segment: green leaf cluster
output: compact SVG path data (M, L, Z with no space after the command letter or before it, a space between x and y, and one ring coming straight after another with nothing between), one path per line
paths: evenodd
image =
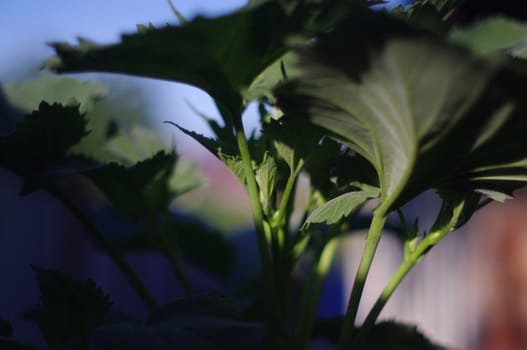
M147 345L154 349L181 347L210 349L263 347L304 349L310 342L320 292L334 256L339 236L350 229L344 221L371 199L379 201L369 221L366 243L340 333L339 348L437 348L413 329L384 322L374 326L379 313L403 277L438 242L468 220L488 199L502 201L527 182L527 138L524 54L525 24L502 17L492 17L468 27L457 27L455 23L459 0L421 0L392 11L371 12L364 1L316 0L256 0L234 13L219 17L187 20L171 5L181 24L173 27L138 26L137 33L123 35L120 42L102 46L81 38L78 45L52 43L57 55L44 65L61 74L90 71L119 73L182 82L202 89L214 99L224 123L219 123L195 109L197 115L209 125L215 136L209 138L170 122L203 146L229 167L248 191L257 236L265 290L265 332L261 324L248 324L223 301L213 298L188 298L155 310L143 325L105 325L97 329L94 344L101 349L116 349ZM83 85L74 104L54 105L44 103L13 130L14 116L3 118L0 142L0 161L28 178L29 189L49 186L59 175L80 174L94 184L123 215L132 221L142 241L167 255L188 291L192 291L180 265L182 255L210 264L209 254L217 256L210 271L226 276L225 261L232 262L230 253L217 254L226 247L201 223L177 221L168 211L175 196L195 187L195 182L176 178L179 161L175 153L162 151L138 157L126 151L130 139L114 138L110 146L126 164L96 161L67 154L86 133L85 111L102 91ZM389 214L399 210L404 236L404 259L360 328L355 329L355 319L367 276ZM418 222L408 228L400 208L421 193L435 188L443 202L430 231L421 234ZM250 101L259 102L261 129L246 136L242 116ZM50 145L37 150L25 146L29 139ZM63 136L55 123L68 126L68 137ZM308 272L298 278L302 265L306 263ZM296 283L305 287L296 299ZM309 183L303 186L298 179L305 174ZM350 224L362 226L354 216ZM300 309L298 319L291 315Z
M515 189L524 179L522 172L525 156L516 140L521 140L524 127L521 93L514 81L520 81L526 73L505 58L479 58L432 35L421 32L381 14L357 12L331 32L319 35L315 44L298 48L303 76L284 85L277 90L279 105L289 115L305 118L328 131L330 135L368 160L377 170L381 191L381 205L386 212L396 209L422 191L431 188L454 188L458 190L475 190L497 199ZM358 29L366 23L373 24L377 30L364 33ZM505 145L501 135L516 133ZM342 47L344 40L348 46Z

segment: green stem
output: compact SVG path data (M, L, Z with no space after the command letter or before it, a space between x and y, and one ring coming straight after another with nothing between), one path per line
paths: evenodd
M289 281L292 265L288 249L289 245L288 226L289 222L286 219L289 213L291 200L294 195L296 181L304 163L301 159L296 168L291 170L284 188L278 209L270 220L272 224L273 254L275 264L274 269L276 284L278 301L280 302L279 307L283 314L287 315L287 310L291 297L289 290Z
M287 213L287 209L293 192L297 177L304 165L304 160L300 159L296 168L297 169L292 169L285 186L282 196L279 209L276 216L274 220L277 226L282 225L288 224L283 222L285 218Z
M49 193L64 205L79 221L83 225L99 247L100 247L107 253L123 274L132 286L145 305L150 309L153 309L156 305L155 299L150 293L139 277L119 252L105 239L103 234L87 216L66 196L55 186L47 186L45 190Z
M365 321L358 332L357 336L353 340L351 349L360 349L364 341L368 336L373 328L378 317L387 302L395 290L410 270L417 264L417 260L405 260L399 267L383 291L370 311Z
M367 316L357 335L353 340L352 349L360 349L364 342L371 332L379 315L389 299L410 270L418 263L427 252L447 235L454 230L457 223L462 213L465 203L464 201L460 201L457 205L451 208L444 204L433 227L431 232L418 244L416 248L405 255L405 259L394 274L379 297ZM442 224L442 214L448 211L451 218Z
M379 242L381 237L383 228L386 221L386 214L382 211L378 210L374 212L373 219L366 237L366 243L351 292L347 310L345 316L338 347L338 350L346 350L350 349L351 340L353 339L354 325L360 301L368 273L372 263Z
M269 232L266 231L262 208L259 195L259 192L252 163L252 159L241 119L235 125L237 142L245 174L247 188L250 200L257 238L259 251L266 287L266 299L268 303L270 315L268 319L270 330L280 327L281 318L278 308L278 303L275 284L273 274L272 262L269 249L270 247L270 241L268 240Z
M300 305L300 315L299 313L297 330L295 336L295 343L293 349L300 350L306 349L310 341L318 304L324 281L331 266L337 245L337 239L333 239L324 246L320 255L311 270L306 284L304 288L304 293L302 301Z
M163 254L171 266L173 271L187 295L191 295L194 294L194 290L184 270L181 256L179 246L174 244L169 237L170 233L166 232L160 222L158 214L150 214L148 217L148 224L154 232L157 232L161 233L158 239L153 240L154 248Z

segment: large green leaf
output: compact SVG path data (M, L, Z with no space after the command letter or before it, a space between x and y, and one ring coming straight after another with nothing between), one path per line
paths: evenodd
M28 112L38 109L39 104L43 101L50 103L59 103L66 106L74 105L79 107L80 111L84 113L92 109L97 101L107 95L109 89L96 83L87 81L81 81L68 77L58 78L48 74L43 74L37 78L19 82L9 82L4 85L6 96L15 106Z
M198 87L209 93L222 107L231 113L239 114L242 102L239 91L248 87L258 74L284 53L285 49L282 40L290 25L281 6L273 2L264 4L251 10L239 11L229 15L211 19L197 18L181 26L170 26L148 30L141 33L124 35L120 43L112 45L99 45L83 40L76 46L63 43L52 44L58 56L48 61L45 65L58 72L71 72L94 71L121 73L184 82Z
M303 76L284 85L276 91L279 105L288 114L306 118L367 159L375 168L379 178L383 211L394 209L428 188L454 186L458 189L490 190L506 193L525 182L527 153L524 143L527 131L522 114L526 74L504 58L477 59L469 53L438 38L381 14L357 10L346 20L329 32L321 34L309 46L297 48L299 59L298 65L303 71ZM367 32L362 28L373 28Z

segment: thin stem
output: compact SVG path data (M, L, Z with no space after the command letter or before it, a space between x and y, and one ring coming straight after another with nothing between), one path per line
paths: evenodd
M181 260L178 254L169 249L164 249L162 250L173 269L177 277L180 281L184 290L187 295L192 295L195 293L193 287L183 269L182 265Z
M288 285L292 265L291 262L288 249L289 245L288 226L289 222L286 219L288 215L292 198L294 193L297 177L303 166L304 162L301 159L294 170L292 168L281 196L280 204L278 209L270 220L272 224L272 232L274 260L275 265L274 270L276 281L277 294L280 304L279 306L283 313L287 315L287 306L290 302L289 283Z
M345 316L338 347L338 350L348 350L350 347L351 341L353 337L354 325L360 301L368 273L372 263L379 242L381 237L383 228L386 221L386 216L383 211L378 210L374 212L373 219L366 237L366 243L351 292L347 310Z
M363 342L370 333L373 328L378 317L388 300L410 270L417 264L417 260L405 260L399 267L377 300L357 334L353 341L351 349L359 349Z
M271 330L276 328L281 320L280 313L278 309L278 303L275 284L273 274L272 262L269 250L270 242L268 239L269 232L266 231L261 203L259 197L259 192L252 164L252 160L242 123L241 118L235 125L237 142L245 174L251 206L257 237L259 252L267 291L266 296L269 307L270 316L268 320Z
M287 213L287 209L293 192L297 177L304 164L304 160L300 159L296 169L292 169L285 186L282 196L280 204L275 221L277 225L282 225L285 218Z
M168 237L171 233L167 233L160 222L161 219L158 214L150 214L148 217L148 224L154 232L159 232L161 235L159 240L154 240L154 247L162 253L168 261L172 268L172 269L184 290L187 295L191 295L194 294L194 290L187 275L184 270L181 256L178 245L174 245Z
M297 330L295 336L295 344L293 349L300 350L306 349L310 340L317 309L322 288L332 263L337 245L337 240L333 239L324 246L320 255L311 270L305 288L299 316Z
M47 186L45 190L49 193L65 206L80 222L98 245L107 253L123 274L132 286L145 305L150 309L153 309L156 305L155 299L148 290L139 277L119 252L105 239L103 234L87 216L66 196L55 186Z

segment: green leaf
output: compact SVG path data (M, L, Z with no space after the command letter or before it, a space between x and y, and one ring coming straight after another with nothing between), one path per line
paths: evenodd
M167 153L160 151L152 157L144 160L132 166L128 167L114 163L107 164L99 168L85 172L84 175L91 179L116 207L129 217L136 218L153 215L158 213L165 212L174 198L174 194L169 187L169 183L177 158L174 153Z
M112 304L107 296L92 280L82 281L75 280L68 275L58 271L32 266L36 274L41 295L40 299L41 303L36 312L35 317L46 340L52 348L66 342L75 342L79 343L89 337L96 327L103 323L104 319Z
M264 97L270 100L273 100L272 89L278 84L296 76L297 72L293 64L296 58L294 52L288 52L266 68L265 70L258 75L247 90L242 92L245 99L249 101Z
M499 15L497 16L489 17L480 20L468 26L457 28L450 33L450 40L455 43L462 45L468 48L476 54L482 55L497 51L503 51L508 52L513 56L527 58L527 23L521 22L514 19Z
M179 27L169 26L140 33L123 35L120 43L111 45L99 45L82 42L77 46L61 43L52 44L58 56L46 62L45 66L59 72L74 72L93 71L121 73L182 82L201 88L208 93L230 114L238 116L242 103L239 91L247 88L262 71L286 51L282 41L289 27L286 15L280 6L274 3L267 3L251 10L239 11L229 15L211 19L197 18Z
M37 78L20 82L5 83L4 87L6 95L11 102L17 107L27 112L30 112L39 108L41 101L45 101L50 104L57 103L67 106L78 106L81 113L85 113L92 109L97 102L108 94L108 89L102 85L89 81L81 81L68 77L57 77L47 74L43 74Z
M59 161L65 157L71 147L79 142L87 133L85 116L79 112L78 106L65 106L58 104L49 104L45 102L41 102L38 110L28 115L18 124L14 133L0 139L0 163L19 174L24 175L34 174Z
M265 153L263 161L256 170L255 175L256 179L260 192L260 200L265 213L270 216L273 201L275 193L276 186L278 182L278 168L276 163L273 157L269 153Z
M278 157L285 161L291 172L296 171L299 163L301 160L305 161L317 146L319 141L323 135L319 129L302 120L295 118L291 118L286 115L277 120L272 120L264 126L263 135L269 139Z
M161 149L165 149L169 148L167 144L163 142L159 135L148 128L134 123L110 139L106 141L103 147L117 159L119 163L127 164L131 165L147 158L151 157Z
M173 174L169 181L169 187L175 194L175 196L179 196L197 189L206 186L207 180L201 173L195 164L189 161L182 159L178 159L178 160L173 171Z
M227 166L236 176L243 185L246 181L245 172L242 162L241 156L240 156L236 145L227 140L210 138L195 132L191 131L171 122L166 122L175 126L187 135L191 137L213 154Z
M505 193L525 183L527 153L524 142L527 136L523 115L525 96L522 87L527 77L524 69L505 59L488 58L480 59L427 33L378 13L355 11L351 16L332 31L319 35L311 45L297 49L304 75L284 85L276 91L279 106L290 115L308 118L312 123L325 129L330 135L367 159L376 168L381 190L381 209L390 212L425 190L432 188L455 188L461 191L492 189ZM364 32L363 27L376 28L372 31Z
M361 205L369 199L376 198L379 194L379 190L373 187L369 187L358 191L349 192L332 199L313 211L306 220L301 229L307 229L310 224L326 222L328 225L336 223L351 213L355 209Z

